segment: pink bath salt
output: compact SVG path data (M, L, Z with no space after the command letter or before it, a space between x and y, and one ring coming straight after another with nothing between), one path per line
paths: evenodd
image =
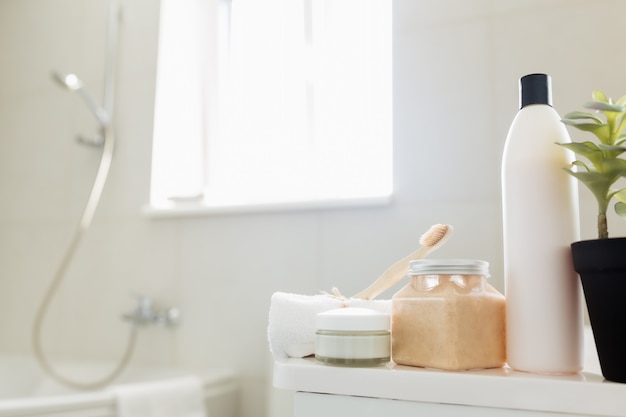
M487 274L468 275L455 273L451 274L438 273L425 275L411 275L411 281L392 298L392 359L396 364L452 370L463 370L502 367L506 361L505 336L505 297L485 282Z

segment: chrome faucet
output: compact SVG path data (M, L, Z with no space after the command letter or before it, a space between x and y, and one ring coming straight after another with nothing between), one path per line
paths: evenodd
M152 324L169 327L173 327L179 324L181 315L179 308L161 308L155 307L153 301L150 297L143 295L137 295L138 302L137 307L132 311L123 315L123 319L130 322L135 326L144 326Z

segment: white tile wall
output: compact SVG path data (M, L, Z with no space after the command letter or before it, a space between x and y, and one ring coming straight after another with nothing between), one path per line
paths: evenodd
M553 75L555 106L562 113L579 108L595 87L617 96L626 93L626 58L620 52L625 3L618 0L422 0L394 1L394 73L395 199L389 207L161 220L147 220L139 210L148 199L152 123L159 3L151 0L122 0L123 6L115 119L118 145L109 180L92 229L86 237L47 320L44 336L47 350L58 356L114 360L124 346L127 329L118 316L134 305L129 293L142 292L183 309L184 319L178 331L155 329L142 332L134 361L146 363L203 366L231 366L241 372L243 385L242 408L244 417L289 417L289 394L273 392L269 384L271 368L265 333L269 298L275 290L312 294L336 286L347 296L359 291L394 261L417 247L420 234L435 222L455 225L455 236L437 256L479 258L492 262L493 284L502 290L500 187L500 157L508 127L517 109L517 79L528 72L545 71ZM0 0L0 323L0 352L30 352L30 329L35 310L78 221L97 166L99 151L74 144L76 134L91 134L96 127L78 99L52 83L48 74L54 69L79 73L94 96L101 97L107 0ZM582 192L583 238L594 238L595 207L588 193ZM614 235L626 234L626 222L611 218Z

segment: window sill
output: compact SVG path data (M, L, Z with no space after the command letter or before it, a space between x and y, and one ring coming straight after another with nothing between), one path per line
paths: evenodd
M266 213L310 211L333 209L355 208L388 206L391 202L391 196L385 196L383 197L378 197L354 199L344 199L281 203L277 203L213 206L198 201L190 202L173 202L167 206L155 206L151 204L146 205L142 210L145 216L151 219L158 219L181 218L210 216Z

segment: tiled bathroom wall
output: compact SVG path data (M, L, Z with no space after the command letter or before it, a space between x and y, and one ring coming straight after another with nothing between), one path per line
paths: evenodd
M417 247L420 235L434 223L450 223L456 228L454 238L434 256L477 258L491 262L493 284L503 291L500 192L500 159L507 130L517 110L517 78L529 72L548 72L553 78L555 108L562 113L579 108L597 87L616 97L626 93L626 58L620 52L625 3L618 0L394 0L394 198L390 206L150 220L140 210L148 201L159 7L156 0L122 0L123 14L121 25L115 124L118 141L110 176L92 227L81 246L45 323L44 346L55 357L115 360L123 350L129 328L119 317L134 306L133 293L148 294L163 304L180 306L184 318L178 330L153 328L142 331L134 358L137 363L235 368L242 379L242 412L244 417L289 417L289 393L276 393L270 388L271 364L266 342L267 311L273 291L313 294L336 287L349 296L371 283L387 266ZM36 308L71 238L88 195L101 151L76 144L76 134L93 135L97 126L77 98L50 81L52 69L78 73L96 98L102 95L107 0L0 0L0 353L31 352L31 327ZM587 191L581 191L582 238L594 238L595 207ZM610 219L614 235L626 234L626 222Z

